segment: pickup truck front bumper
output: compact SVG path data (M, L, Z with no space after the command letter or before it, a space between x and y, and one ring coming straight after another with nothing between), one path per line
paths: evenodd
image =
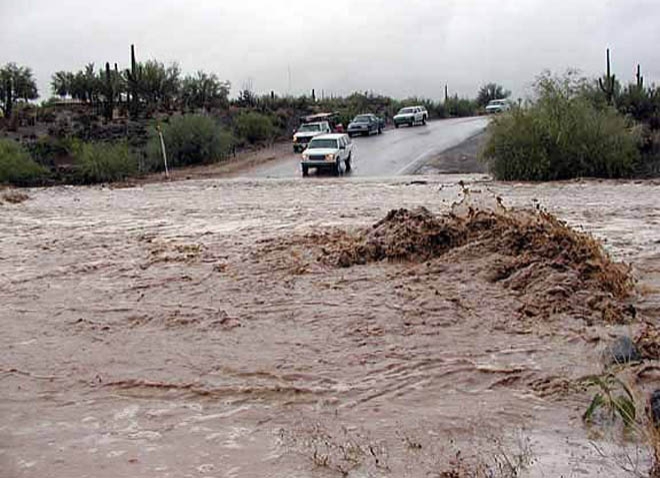
M336 160L313 160L309 159L307 160L302 160L300 165L306 166L310 168L334 168L337 164Z

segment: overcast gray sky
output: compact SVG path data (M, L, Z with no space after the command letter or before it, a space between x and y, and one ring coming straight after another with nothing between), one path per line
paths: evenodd
M397 97L416 95L439 99L447 82L451 93L474 96L479 85L491 80L500 83L521 97L535 76L546 68L557 72L573 66L592 76L604 70L605 48L612 47L614 71L624 80L633 79L636 64L640 62L648 82L660 80L660 0L243 0L117 0L107 1L53 0L0 0L0 64L11 61L34 68L42 98L50 96L49 78L56 70L76 70L93 61L98 67L108 61L127 67L130 62L130 43L136 44L138 60L178 61L184 73L204 69L232 82L233 94L250 81L255 91L299 94L314 89L339 94L368 90Z

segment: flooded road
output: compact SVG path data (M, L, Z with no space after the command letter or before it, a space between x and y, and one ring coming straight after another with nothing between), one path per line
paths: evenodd
M196 180L121 189L67 187L27 191L31 199L19 205L0 204L0 319L4 329L0 341L0 469L3 477L224 477L427 476L463 466L461 461L519 459L527 464L523 476L622 476L619 468L594 448L580 418L591 397L575 389L575 380L601 370L602 345L634 325L618 326L565 314L543 322L520 318L521 295L484 278L491 272L483 257L461 249L427 262L376 262L344 268L330 267L296 239L337 229L346 230L369 226L395 208L425 207L436 213L447 212L461 194L459 180L512 206L534 208L538 204L574 226L600 238L614 258L632 263L643 290L635 301L640 315L657 319L660 311L660 202L655 182L584 181L535 185L485 182L482 176L401 177L388 180L356 178Z
M457 145L485 129L490 119L484 117L475 117L430 121L424 126L406 127L385 130L381 136L354 137L354 169L349 175L356 177L383 177L407 174L413 174L425 161L441 152ZM300 154L291 153L285 157L269 163L261 165L241 173L241 176L268 178L291 178L300 176Z

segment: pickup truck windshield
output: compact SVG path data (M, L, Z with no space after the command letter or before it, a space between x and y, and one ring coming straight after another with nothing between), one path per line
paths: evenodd
M308 149L338 149L337 140L333 139L314 139L309 143Z
M404 108L400 110L398 114L410 114L414 113L414 108Z
M321 130L321 129L320 125L316 124L303 124L299 129L298 131L303 132L316 132Z

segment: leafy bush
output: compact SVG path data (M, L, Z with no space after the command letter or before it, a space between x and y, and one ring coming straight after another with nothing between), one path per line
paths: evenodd
M81 147L81 140L71 137L65 137L61 138L52 136L47 136L26 144L25 147L28 151L33 159L39 164L50 169L55 169L55 158L62 157L70 156Z
M444 105L445 109L446 115L450 117L465 117L477 115L478 105L476 101L465 98L460 98L457 96L448 98Z
M209 117L201 115L186 115L173 118L168 124L163 125L163 134L169 166L176 167L218 161L228 158L234 144L234 139L231 133L224 130ZM143 171L155 171L164 169L159 135L154 132L147 145L147 162L143 167Z
M629 84L617 98L617 108L621 113L629 115L636 120L645 123L652 130L660 130L660 87L641 88L634 84Z
M27 186L35 184L44 179L48 175L47 170L35 162L24 148L18 143L12 140L0 139L0 183L8 183L20 186Z
M276 129L271 118L266 115L254 112L251 112L242 114L236 118L235 125L238 136L252 144L263 141L272 140L276 134Z
M597 108L583 93L583 81L569 74L563 78L554 78L547 74L539 79L536 86L538 100L525 108L517 108L493 120L489 128L491 133L483 155L495 177L505 180L554 180L578 177L624 177L632 174L639 160L638 141L638 132L627 119L611 108Z
M74 152L74 156L76 169L75 176L78 181L85 183L110 182L123 180L138 173L138 164L137 159L125 142L112 144L102 143L86 143L79 146Z

